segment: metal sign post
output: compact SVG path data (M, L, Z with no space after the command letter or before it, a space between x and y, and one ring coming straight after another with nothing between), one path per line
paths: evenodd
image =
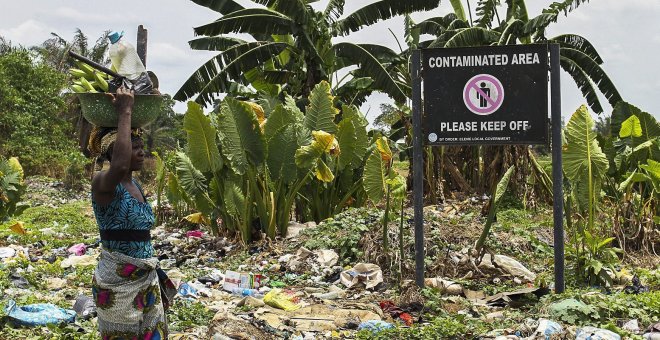
M421 77L421 51L415 50L412 55L412 86L413 101L412 105L413 141L413 185L414 217L415 261L416 259L415 274L415 282L421 289L424 285L424 237L423 214L423 155L422 126Z
M560 69L559 44L550 44L551 100L552 149L552 154L553 196L553 204L554 236L555 292L562 293L565 288L564 274L565 270L564 262L565 258L564 247L564 238L563 215L564 212L562 158L562 147L561 136L562 132L561 117Z
M563 195L562 188L561 151L561 123L559 69L559 44L529 44L464 48L444 48L413 51L411 63L412 78L413 168L413 188L416 276L416 284L422 288L424 283L423 166L423 145L479 145L548 144L548 69L551 73L553 176L554 214L555 282L557 292L564 291Z

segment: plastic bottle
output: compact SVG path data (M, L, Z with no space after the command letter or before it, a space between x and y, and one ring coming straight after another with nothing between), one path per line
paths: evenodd
M232 288L232 290L231 291L233 295L244 296L251 296L257 298L261 298L264 296L258 290L254 289L243 288L235 287L237 288Z
M131 80L135 80L139 78L141 74L146 71L144 66L140 59L134 46L129 42L122 39L124 32L112 32L107 36L111 43L109 50L110 59L112 64L119 74Z

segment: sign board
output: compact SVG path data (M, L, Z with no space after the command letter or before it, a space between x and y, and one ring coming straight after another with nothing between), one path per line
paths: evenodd
M546 144L548 140L548 45L510 45L508 46L428 49L422 50L422 69L424 110L422 120L424 143L428 145L514 144Z

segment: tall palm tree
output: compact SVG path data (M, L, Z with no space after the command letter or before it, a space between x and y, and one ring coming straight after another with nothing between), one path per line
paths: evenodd
M398 54L386 47L370 44L355 44L347 42L334 43L331 39L349 34L374 23L402 14L433 9L439 5L440 0L418 0L414 1L382 0L366 6L344 17L345 0L330 0L323 11L316 10L310 5L317 0L252 0L253 5L262 7L245 8L233 0L191 0L196 3L216 11L222 15L218 20L195 28L195 34L202 37L189 41L191 49L218 51L217 55L196 70L173 97L177 100L186 100L195 96L199 103L211 103L219 93L244 92L246 86L268 93L284 90L296 97L307 97L314 85L323 80L335 81L335 92L345 102L358 103L374 90L386 93L396 101L403 102L410 96L410 84L388 70L389 64L398 58ZM228 34L241 33L251 36L251 40L244 40ZM358 66L339 81L339 73L347 74L347 68Z

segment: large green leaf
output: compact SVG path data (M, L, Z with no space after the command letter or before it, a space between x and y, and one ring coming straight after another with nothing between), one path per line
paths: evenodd
M377 203L382 200L387 188L386 186L387 172L386 165L381 156L381 154L378 149L374 148L368 156L363 175L363 185L368 197L372 202Z
M250 166L257 167L261 165L264 161L264 138L262 133L255 113L250 105L227 96L220 106L220 112L218 116L218 133L220 140L222 152L225 157L229 161L231 169L237 174L241 175L245 174Z
M264 132L266 143L268 149L267 158L267 162L270 175L273 180L282 179L285 183L289 183L297 178L297 167L295 161L296 150L300 147L298 143L299 123L295 113L280 104L275 109L268 118L264 124Z
M243 33L250 34L254 36L266 34L285 34L290 33L292 27L295 23L292 19L276 11L264 8L247 8L230 13L215 21L205 25L194 28L195 35L213 36L231 33Z
M381 0L363 7L347 16L337 23L337 28L340 33L345 35L351 32L355 32L364 26L370 25L382 20L386 20L398 15L420 11L428 11L436 8L440 5L440 0L418 0L412 1L390 0Z
M341 152L338 161L339 171L348 167L354 169L361 165L368 146L368 138L365 121L356 107L348 106L344 106L342 110L343 114L343 118L338 127L337 137Z
M243 9L243 6L232 0L191 0L197 4L208 8L224 15Z
M624 181L619 184L618 190L624 192L633 184L639 182L644 182L650 179L649 177L642 173L638 173L635 169L635 171L629 174Z
M309 97L310 104L306 112L304 124L310 131L324 131L332 134L336 132L337 127L333 120L338 112L338 111L334 106L333 100L334 98L331 93L330 83L323 81L316 85Z
M187 195L193 197L205 194L207 188L206 179L202 172L196 169L189 157L184 152L176 152L176 170L180 185L185 190Z
M231 180L227 180L224 187L223 203L224 203L226 211L233 217L239 217L243 208L245 204L245 196L240 188L235 181Z
M221 169L222 165L222 161L216 141L216 129L212 126L208 117L204 115L202 108L199 104L193 102L189 102L187 111L184 117L184 128L187 134L187 152L193 165L202 172L215 172Z
M619 132L619 137L621 138L632 137L630 136L638 137L642 136L642 127L639 119L636 115L632 115L622 123L621 128Z
M498 205L507 189L510 179L515 170L515 166L511 166L505 173L500 180L497 185L495 189L494 199L493 203L495 209Z
M587 108L583 105L573 114L568 123L565 130L566 142L563 148L563 169L574 188L576 188L575 195L582 211L588 211L591 226L593 223L593 218L595 202L595 197L600 193L600 185L602 178L606 173L609 162L598 143L596 139L596 133L594 129L595 124Z
M615 136L619 135L622 123L632 115L635 115L642 112L640 109L624 101L621 101L615 105L611 117L611 133Z
M392 76L378 58L368 51L364 46L346 42L342 42L333 46L336 52L337 56L346 59L355 61L363 72L371 77L374 81L373 88L389 95L396 101L400 102L404 102L407 97L406 93L402 87Z

